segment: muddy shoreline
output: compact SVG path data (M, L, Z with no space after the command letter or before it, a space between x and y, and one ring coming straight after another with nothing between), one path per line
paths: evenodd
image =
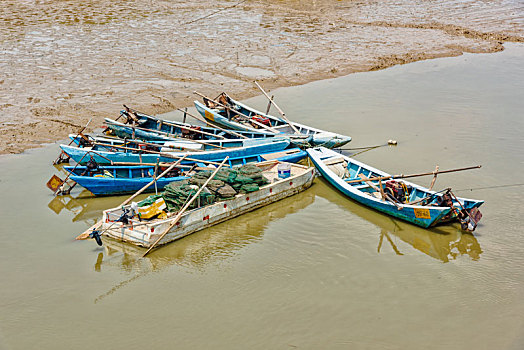
M0 17L0 40L3 49L0 55L0 68L4 73L0 80L0 154L16 153L64 138L92 119L90 129L100 127L104 117L116 117L123 103L148 113L156 114L191 105L196 96L192 92L197 90L212 97L225 90L240 100L260 93L252 81L260 80L267 89L294 85L438 57L458 56L465 52L485 53L502 51L504 42L524 42L523 10L516 1L494 1L487 4L480 1L443 1L436 6L432 1L386 1L378 3L369 1L208 1L175 3L164 1L143 2L139 1L28 1L8 0Z

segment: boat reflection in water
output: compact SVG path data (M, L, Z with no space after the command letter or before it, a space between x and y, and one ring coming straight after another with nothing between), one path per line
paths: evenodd
M464 232L460 228L459 223L437 226L429 229L425 229L391 217L363 206L356 202L350 200L340 193L336 191L324 180L320 178L316 180L316 184L312 190L317 195L335 204L348 210L352 213L370 222L380 228L380 232L377 253L384 251L386 242L390 244L394 252L398 255L403 255L395 242L392 238L393 235L419 251L431 257L439 260L445 263L454 260L463 255L467 255L473 260L479 260L482 250L479 243L473 234Z
M90 226L101 218L103 210L117 206L125 200L128 196L100 197L101 198L95 197L89 191L84 189L80 193L72 195L64 195L56 196L48 203L48 207L59 216L64 209L73 214L72 222L78 222L83 221Z
M129 272L134 272L135 276L118 284L97 298L96 302L143 275L175 264L193 269L203 270L208 264L232 257L245 246L260 240L266 228L270 223L306 208L314 202L315 196L314 192L307 190L264 207L198 232L166 245L160 247L142 259L140 258L146 249L106 237L102 237L105 248L104 253L100 252L94 267L96 271L102 271L104 266L117 268Z

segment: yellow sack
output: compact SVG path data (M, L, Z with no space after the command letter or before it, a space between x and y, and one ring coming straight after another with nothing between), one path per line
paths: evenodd
M164 209L167 207L165 202L163 198L161 197L156 200L156 201L149 205L138 207L138 212L141 218L144 219L149 219L159 214L162 214Z

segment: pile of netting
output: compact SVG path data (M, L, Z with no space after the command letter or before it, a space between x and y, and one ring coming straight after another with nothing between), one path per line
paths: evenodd
M263 175L261 169L252 164L247 164L237 168L224 168L218 171L212 180L209 181L205 189L201 191L197 199L193 201L189 208L192 209L235 197L239 193L249 193L259 190L260 186L270 183ZM153 217L160 213L160 209L170 212L174 212L178 211L196 194L199 189L209 178L214 171L199 171L189 179L168 184L162 194L150 196L137 204L141 212L148 208L152 207L153 203L163 200L166 205L158 206L154 206L158 212L157 214L149 213L143 216Z

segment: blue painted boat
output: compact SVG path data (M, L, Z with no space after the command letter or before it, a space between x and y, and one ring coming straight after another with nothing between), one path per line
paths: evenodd
M242 137L236 136L215 128L199 126L161 119L141 114L143 126L137 127L125 124L106 118L105 121L108 129L115 135L121 138L134 139L138 139L146 141L162 142L179 140L183 139L198 140L208 142L224 140L232 140L243 141ZM313 136L303 135L299 135L274 134L261 132L247 131L234 131L238 134L250 139L272 139L276 137L290 139L293 145L300 147L309 147ZM192 130L196 130L205 132L208 134L202 134ZM154 123L152 121L158 121L158 126Z
M168 152L195 151L215 151L221 148L233 148L246 147L280 141L288 139L282 136L277 136L269 138L241 139L228 139L208 140L204 141L200 140L193 140L181 138L173 138L168 140L158 141L150 141L130 140L104 136L78 135L70 134L69 137L78 147L91 147L95 151L99 150L106 151L118 151L120 147L124 147L136 149L141 148L155 151Z
M287 148L290 144L290 140L281 140L283 141L272 142L240 148L231 148L212 151L190 152L164 152L152 153L141 150L128 150L116 151L94 150L90 147L85 147L81 148L64 145L60 145L61 149L72 159L76 162L84 165L92 158L97 163L103 165L111 165L114 163L142 163L171 162L185 155L189 158L195 160L216 162L223 160L227 155L231 158L240 158L281 151Z
M64 167L65 170L71 173L70 180L71 179L97 196L108 195L116 195L136 192L151 181L155 170L155 166L142 166L101 166L94 172L88 172L86 166L79 166L75 167L69 166ZM243 165L249 163L256 163L269 160L277 160L291 163L295 163L303 159L307 156L306 152L297 148L282 151L246 157L230 158L226 164L230 167ZM188 178L176 168L170 175L157 180L157 189L161 190L168 184L175 181L180 181ZM191 168L192 164L201 167L205 167L205 164L196 162L187 162L183 169ZM157 175L170 165L161 163ZM155 187L153 185L145 191L150 192L155 191Z
M223 92L217 99L221 104L226 105L237 112L245 116L246 118L238 116L237 114L217 105L212 101L204 98L204 105L198 101L193 101L198 112L207 120L224 127L235 130L251 131L255 131L267 133L275 133L292 134L295 132L288 122L283 119L258 111L233 99ZM329 148L337 148L346 144L351 141L351 137L318 129L298 123L292 122L293 126L303 135L312 136L311 143L316 146L323 146ZM260 123L265 124L272 130L265 129L251 122L255 120Z
M212 140L215 134L215 139L232 138L238 138L238 136L233 135L217 128L207 126L195 125L188 123L158 118L138 111L129 109L129 112L123 109L120 113L126 120L125 124L130 126L134 123L137 127L167 134L171 135L175 137L189 137L193 138L208 137ZM268 135L255 130L255 131L237 133L250 138L264 138ZM209 135L192 132L191 128L204 132ZM114 123L117 121L108 120Z
M369 178L390 176L391 175L336 152L323 147L307 149L308 155L322 176L334 187L348 197L364 205L392 216L425 228L433 226L440 223L457 219L457 214L460 214L461 206L470 212L474 208L480 207L485 201L461 198L453 199L449 196L452 206L439 206L445 203L444 193L436 192L407 181L393 180L392 185L403 183L406 189L402 200L397 201L387 182L382 182L383 189L386 198L382 199L378 181L367 181L361 177Z

